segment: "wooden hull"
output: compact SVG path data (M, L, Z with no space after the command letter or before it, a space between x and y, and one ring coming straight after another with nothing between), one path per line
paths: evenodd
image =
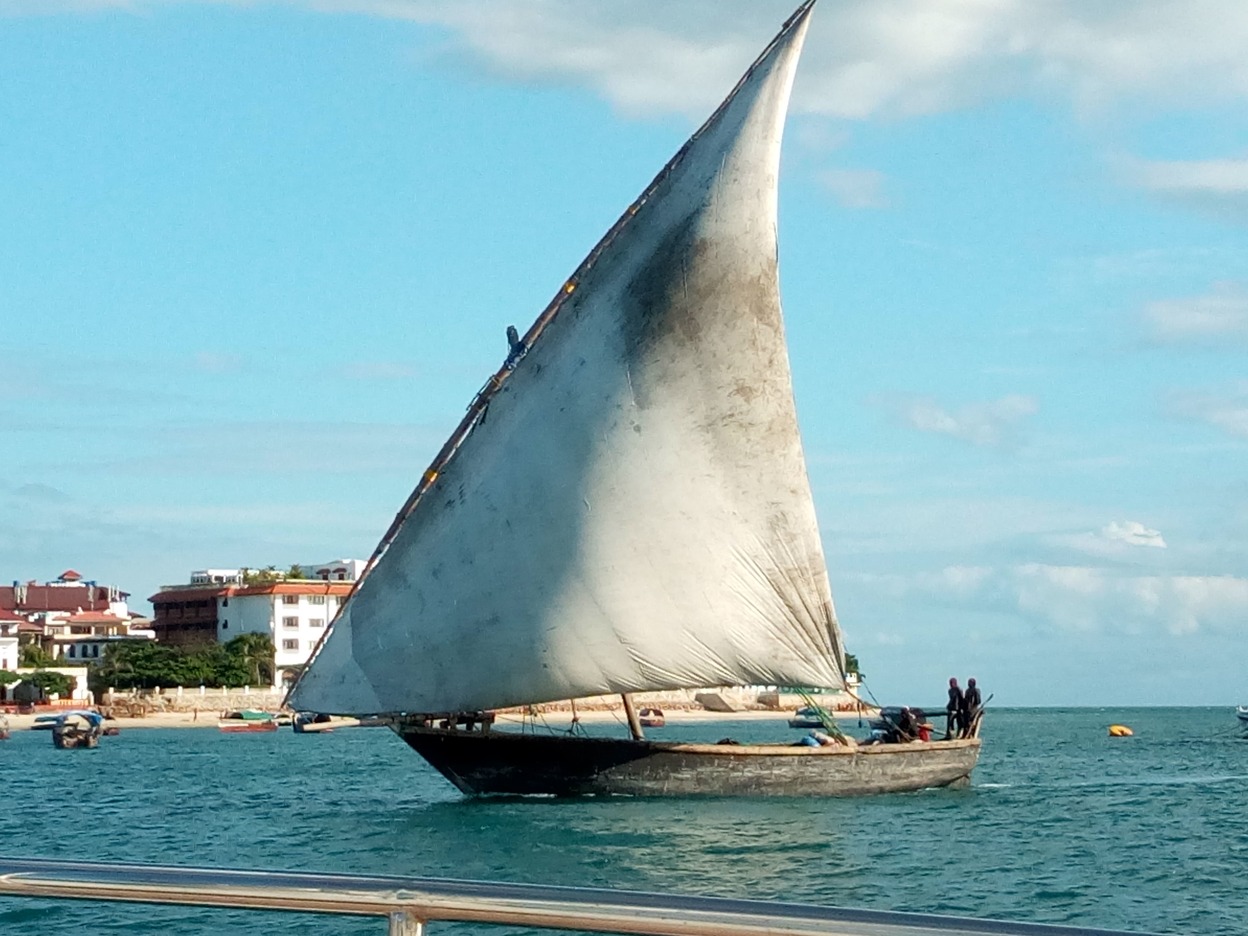
M84 748L89 749L98 747L99 742L97 734L86 734L64 733L54 730L52 737L54 745L57 749L75 749Z
M218 724L219 730L226 733L252 733L273 732L277 730L278 726L276 722L271 720L265 721L254 720L250 721L241 719L236 721L219 720Z
M398 724L392 726L404 741L467 795L502 794L673 796L853 796L966 785L980 753L979 738L940 742L864 746L856 749L783 745L718 745L453 730Z

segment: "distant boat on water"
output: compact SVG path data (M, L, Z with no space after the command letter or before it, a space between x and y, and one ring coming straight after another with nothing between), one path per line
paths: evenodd
M1248 725L1248 706L1239 705L1241 706L1237 706L1236 713L1238 718L1241 723Z
M87 710L76 710L57 715L51 729L54 746L59 749L96 748L104 731L103 724L105 719L99 713Z

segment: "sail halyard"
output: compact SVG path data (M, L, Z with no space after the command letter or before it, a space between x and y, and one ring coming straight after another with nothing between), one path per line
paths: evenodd
M608 232L525 334L529 359L493 374L396 517L291 693L291 704L326 712L433 711L521 704L571 696L743 682L840 685L843 656L796 429L779 309L773 240L779 132L811 0L807 0L716 111ZM713 320L671 292L700 282L713 307L741 304L715 287L721 269L746 271L732 285L748 296L743 314L756 316L736 331L758 359L756 370L735 380L732 367L717 359L701 370L688 364L693 343L714 358L733 348L692 334L708 325L736 328L735 319ZM756 95L731 129L761 140L761 156L730 138L724 142L723 171L706 180L714 218L701 206L673 209L649 205L656 192L670 196L673 175L695 176L701 170L682 166L706 134L726 133L720 123L745 88ZM492 513L491 524L463 521L487 542L493 529L519 547L545 547L580 557L555 570L523 551L482 561L482 575L513 577L515 600L472 577L476 558L459 549L443 520L471 509ZM537 393L543 367L574 385L588 360L600 363L604 393L594 409L570 416L572 427L601 431L601 440L568 433L535 456L546 421L577 405L575 396L544 380L548 406L515 404L516 396ZM663 558L611 539L616 527L634 543L663 542L682 508L681 482L703 515L684 518L700 535L686 536L677 558L691 570L689 588L714 589L700 602L654 564ZM664 628L649 626L628 590L630 582L655 581L648 599L670 619L732 617L725 635L670 627L675 653L654 650ZM467 612L453 652L433 661L419 631L429 611L454 616L473 590L491 593ZM557 534L543 538L512 531L515 525L545 522L526 513L561 489L584 503ZM506 672L509 656L486 652L493 635L505 635L514 616L530 642L509 644L540 671L558 667L562 673L534 680ZM780 446L776 477L760 485L756 476L773 468L756 458L737 458L733 432ZM617 239L630 237L640 214L661 238L638 263L636 244L610 252ZM613 302L634 311L618 328L607 319L606 337L576 326ZM515 415L503 430L491 419L488 440L475 445L476 464L461 465L493 403ZM732 199L751 201L739 220L751 235L739 239L717 226L721 212ZM771 406L727 408L705 401L733 395L763 394ZM461 685L476 653L494 684L488 689ZM469 588L453 599L439 593L441 562ZM740 199L738 173L761 173L762 191ZM698 475L675 482L691 432L697 434L688 457ZM578 288L591 279L609 298L583 301ZM549 349L543 336L563 316L573 317ZM615 504L651 505L656 516L637 518ZM657 440L638 446L620 420ZM673 496L656 495L646 483L673 485ZM591 518L596 507L610 516L604 526ZM385 566L387 583L375 588L374 574ZM397 661L404 648L413 652L413 666ZM716 523L734 527L719 544ZM496 479L515 469L508 491ZM582 343L569 353L570 329ZM559 456L575 462L574 470L559 466ZM751 329L779 333L751 339Z

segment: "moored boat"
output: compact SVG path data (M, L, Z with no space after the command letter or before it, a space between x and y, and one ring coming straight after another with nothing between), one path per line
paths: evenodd
M1248 724L1248 706L1239 705L1236 710L1237 718L1241 723Z
M228 733L259 733L276 731L278 727L278 722L275 716L271 713L254 710L244 710L233 712L226 712L218 721L218 727L220 731Z
M654 707L643 707L638 712L638 718L640 725L644 728L653 728L664 727L666 723L664 713L661 709Z
M57 749L96 748L103 731L104 718L99 713L87 710L76 710L57 715L51 729L53 744Z
M292 707L336 714L394 713L393 730L464 793L687 795L860 795L967 783L981 748L978 733L958 740L859 746L842 736L827 746L700 744L646 741L630 693L729 685L770 685L847 688L847 669L798 429L779 299L776 202L781 137L791 86L814 0L806 0L727 98L612 227L524 335L510 334L510 351L408 498L291 691ZM610 693L623 695L630 728L628 739L495 732L491 710Z

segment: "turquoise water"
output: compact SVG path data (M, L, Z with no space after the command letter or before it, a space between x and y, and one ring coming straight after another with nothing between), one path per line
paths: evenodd
M1230 709L993 710L984 725L985 749L971 789L846 800L466 800L385 729L339 731L325 735L225 735L213 730L130 730L93 751L56 751L46 733L21 731L0 746L8 794L0 818L1 851L12 856L318 871L423 875L628 888L1013 919L1163 933L1244 934L1248 927L1248 750ZM104 904L0 899L0 932L83 933L379 934L386 930L381 920ZM662 738L765 740L798 735L773 723L724 722L654 731ZM433 933L502 933L502 929L434 924ZM1119 721L1135 728L1134 738L1110 739L1105 727Z

